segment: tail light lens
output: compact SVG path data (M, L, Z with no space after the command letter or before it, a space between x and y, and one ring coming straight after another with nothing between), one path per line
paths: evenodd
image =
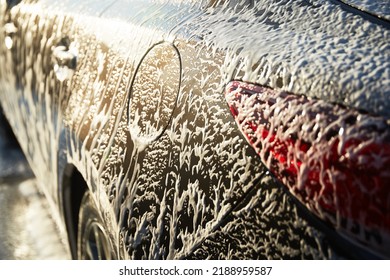
M296 197L312 212L335 227L345 231L364 243L373 243L366 236L374 234L380 237L373 242L378 246L388 238L390 231L390 129L386 120L340 106L283 92L279 92L265 87L234 81L227 86L226 99L235 120L248 141L268 168L289 190Z

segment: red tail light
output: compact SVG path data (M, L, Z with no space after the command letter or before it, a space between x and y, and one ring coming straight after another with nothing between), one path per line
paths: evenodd
M249 142L272 173L308 208L319 217L336 227L350 231L358 226L360 231L355 233L361 241L365 241L367 232L379 233L382 239L387 239L390 232L390 127L384 119L363 114L357 111L321 101L274 90L265 87L234 81L229 84L226 91L226 99L238 125Z

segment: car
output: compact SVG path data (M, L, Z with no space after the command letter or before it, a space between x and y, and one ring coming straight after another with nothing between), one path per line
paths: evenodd
M0 68L0 104L50 205L51 212L74 259L385 259L390 257L390 12L387 1L285 0L131 0L103 1L43 0L1 1Z

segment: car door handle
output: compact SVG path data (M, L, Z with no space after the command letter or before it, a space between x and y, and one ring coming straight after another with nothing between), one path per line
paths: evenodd
M15 23L9 22L4 25L5 34L9 36L12 35L17 32L17 29L15 25L13 24Z
M61 46L54 47L53 54L53 59L56 64L60 67L66 67L70 69L75 70L77 65L77 57L75 53L71 51L65 46Z
M3 39L5 40L5 44L6 48L10 50L13 46L14 42L14 38L13 37L15 33L16 33L18 29L17 28L14 24L15 23L10 22L4 25L5 38Z
M68 37L62 39L58 46L53 48L52 53L52 57L54 72L58 80L62 81L61 82L71 78L77 66L77 49L70 43Z

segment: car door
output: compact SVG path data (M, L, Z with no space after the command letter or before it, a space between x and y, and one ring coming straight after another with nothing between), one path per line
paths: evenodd
M1 67L1 93L2 105L37 178L56 213L58 201L57 196L57 179L56 172L58 164L58 155L59 123L58 108L64 97L63 92L67 86L56 78L54 59L56 55L55 48L61 45L66 45L67 22L65 18L43 13L39 1L2 1L2 18L4 29L1 35L3 44L1 49L3 61Z

